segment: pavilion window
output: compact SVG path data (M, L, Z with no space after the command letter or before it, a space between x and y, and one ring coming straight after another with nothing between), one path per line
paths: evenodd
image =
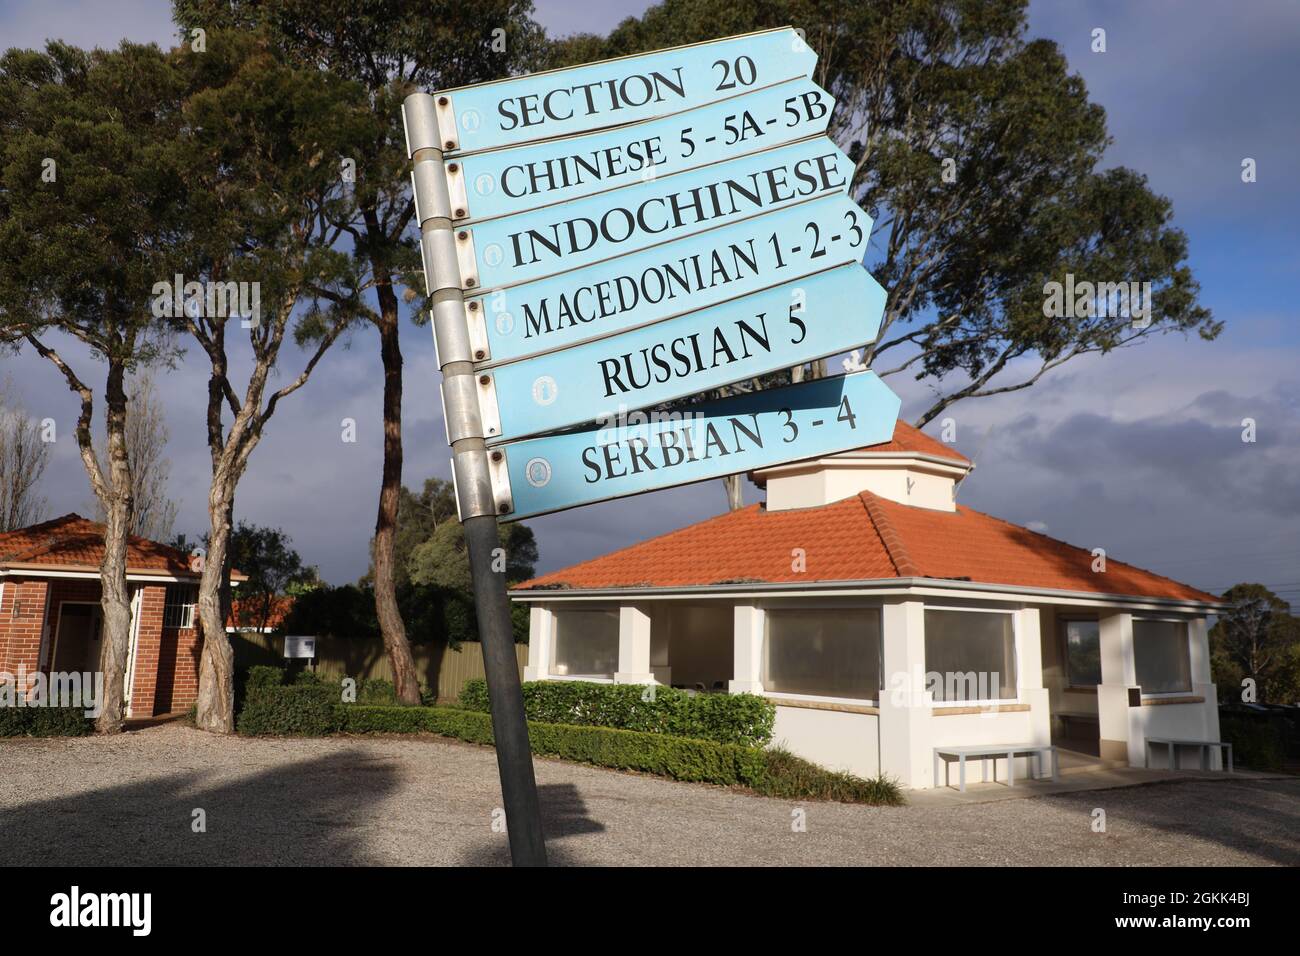
M1067 688L1094 688L1101 683L1099 624L1097 620L1068 620L1064 623L1065 639Z
M926 609L924 613L926 689L931 691L934 702L1005 700L1016 698L1017 672L1013 615L1009 613L956 610Z
M881 617L878 608L815 609L815 608L768 610L765 615L766 622L760 681L765 692L859 700L876 700L880 691Z
M1186 622L1133 619L1133 643L1137 681L1143 694L1187 693L1192 690L1189 637Z
M556 676L612 678L618 664L619 650L619 612L614 609L559 610L554 613L555 635L553 640L549 674Z

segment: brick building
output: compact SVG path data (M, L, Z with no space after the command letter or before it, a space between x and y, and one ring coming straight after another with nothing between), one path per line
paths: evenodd
M98 671L102 628L99 569L103 556L104 526L71 513L30 527L0 534L0 672ZM199 571L192 569L190 555L145 538L131 537L128 542L127 575L132 597L131 647L127 670L128 717L141 718L187 710L197 697L200 644L195 623Z

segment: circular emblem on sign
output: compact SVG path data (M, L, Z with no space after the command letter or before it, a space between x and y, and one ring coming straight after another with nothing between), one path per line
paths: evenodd
M482 173L475 177L474 184L475 191L480 195L487 196L494 192L495 188L495 179L490 173Z
M535 380L532 387L532 394L535 402L540 405L545 406L552 404L556 399L558 392L558 386L554 378L548 375L542 375Z
M477 110L473 109L467 109L461 115L461 125L464 130L471 132L475 131L479 128L481 121L481 117Z
M545 458L536 457L531 459L525 464L525 477L531 485L538 488L544 487L549 481L553 472L549 463Z
M486 246L483 252L484 263L491 267L496 267L500 265L504 258L504 251L500 245L492 243Z
M515 324L512 314L505 312L497 313L495 320L495 326L499 334L506 336L510 335L513 331Z

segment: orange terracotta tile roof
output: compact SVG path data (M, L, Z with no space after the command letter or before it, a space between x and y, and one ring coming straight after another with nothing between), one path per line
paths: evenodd
M896 423L893 435L890 441L866 447L858 451L877 452L913 452L951 459L967 464L971 464L971 460L951 446L934 438L900 419Z
M16 571L26 567L75 570L98 569L104 554L103 538L105 526L71 513L26 528L0 533L0 569ZM137 536L130 536L127 547L127 573L154 573L196 578L198 574L190 569L190 556L175 548Z
M1108 558L1105 573L1093 573L1091 552L962 506L950 513L903 505L866 492L819 507L768 512L761 504L746 507L523 583L516 590L670 587L752 583L815 583L910 578L956 579L991 585L1204 602L1218 601L1215 596L1156 574ZM805 571L795 570L795 549L803 549Z

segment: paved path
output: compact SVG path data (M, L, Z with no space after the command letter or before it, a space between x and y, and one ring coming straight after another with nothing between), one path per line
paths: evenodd
M36 861L54 864L490 864L506 862L505 836L492 830L493 810L501 805L493 750L432 738L229 739L170 724L109 738L0 741L0 842L6 862ZM1113 865L1300 864L1300 780L1184 782L977 804L883 808L770 800L724 790L540 759L537 764L552 862L574 864L834 864ZM1106 811L1106 833L1092 832L1093 808ZM205 810L207 833L192 832L195 808ZM795 833L792 824L801 813L807 830Z

